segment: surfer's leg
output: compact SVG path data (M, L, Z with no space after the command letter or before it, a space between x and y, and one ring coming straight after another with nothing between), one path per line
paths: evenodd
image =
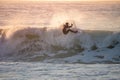
M63 32L65 35L69 33L68 32L78 33L77 32L79 31L74 31L70 29L68 30Z
M77 33L79 31L74 31L70 29L69 28L68 32L71 31L69 32Z
M63 32L65 35L68 34L69 30Z

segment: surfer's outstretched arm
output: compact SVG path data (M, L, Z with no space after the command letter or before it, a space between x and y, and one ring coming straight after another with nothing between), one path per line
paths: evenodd
M70 29L73 25L72 23L71 26L69 26Z

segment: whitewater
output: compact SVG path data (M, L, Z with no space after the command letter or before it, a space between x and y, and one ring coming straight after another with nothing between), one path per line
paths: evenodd
M24 27L26 28L16 28L7 29L1 31L2 35L1 33L0 45L1 44L0 48L1 58L0 56L1 61L10 61L8 60L17 61L47 61L52 62L56 61L61 62L71 62L69 63L76 62L94 63L98 62L103 63L119 63L120 59L119 61L120 53L119 55L120 41L120 33L118 32L113 32L107 31L109 32L103 31L82 31L80 30L77 34L71 33L67 34L69 35L64 35L60 29L55 29L39 28L35 28L27 27L29 28ZM110 53L105 53L108 52ZM114 54L112 53L115 52Z
M46 3L48 2L42 3L30 3L30 1L28 6L27 3L6 3L0 5L0 62L0 80L41 80L39 79L46 80L76 80L119 80L120 68L120 25L120 16L119 3L101 3L97 6L96 3ZM73 30L78 30L78 33L71 33L71 32L66 35L62 33L63 25L67 22L73 25Z

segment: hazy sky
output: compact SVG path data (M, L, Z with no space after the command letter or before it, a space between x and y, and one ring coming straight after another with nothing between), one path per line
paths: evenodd
M30 2L28 1L37 2L87 2L85 1L92 2L99 2L97 3L102 2L117 2L115 1L119 2L118 1L120 2L120 0L0 0L0 2L1 4L6 3L14 3L27 2L25 1Z
M0 0L1 1L10 1L8 2L13 1L120 1L118 0Z

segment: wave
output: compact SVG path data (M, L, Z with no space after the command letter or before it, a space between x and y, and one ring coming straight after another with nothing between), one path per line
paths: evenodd
M65 35L63 34L61 29L59 28L50 29L46 28L25 27L23 28L16 28L4 29L0 29L0 57L1 55L0 60L6 60L6 59L14 61L41 61L47 59L59 58L63 58L73 56L83 52L83 51L87 51L91 50L92 51L104 48L108 48L111 49L115 47L116 45L120 45L120 32L101 31L92 31L88 30L84 31L79 30L79 32L75 34L74 33L70 33L67 35Z

